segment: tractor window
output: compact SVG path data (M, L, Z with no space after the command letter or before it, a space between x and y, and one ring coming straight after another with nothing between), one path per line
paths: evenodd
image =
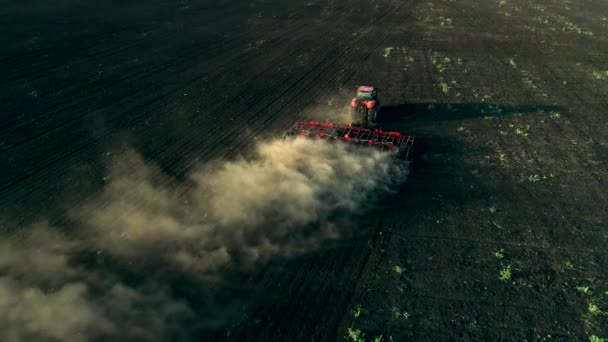
M357 99L360 101L368 101L373 100L373 98L372 93L368 92L357 92Z

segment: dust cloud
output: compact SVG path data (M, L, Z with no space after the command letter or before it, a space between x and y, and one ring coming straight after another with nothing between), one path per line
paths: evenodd
M266 142L258 145L252 158L212 162L195 168L186 181L178 182L131 150L112 160L108 175L109 183L96 198L73 209L67 214L77 228L63 234L64 229L44 224L29 228L23 234L2 238L0 248L0 339L8 341L38 340L89 341L100 337L153 340L188 336L191 332L204 326L212 308L196 309L174 291L176 274L192 284L204 286L207 275L221 278L223 270L247 268L274 257L283 257L312 252L326 240L340 238L351 226L345 223L368 210L378 196L384 196L407 177L407 165L398 163L386 152L300 138L292 140Z
M194 315L187 305L166 295L161 288L163 284L148 284L153 288L148 290L144 287L133 288L121 283L113 273L89 268L75 262L79 254L91 247L59 233L59 229L41 222L18 235L2 238L0 245L0 341L89 341L102 337L125 339L161 340L168 336L175 336ZM178 318L181 324L167 324Z
M390 156L377 150L361 148L357 151L349 151L349 146L304 139L287 140L259 144L253 158L221 163L211 167L200 167L191 174L188 188L171 188L160 185L168 182L159 170L148 164L135 154L118 162L112 182L98 200L79 209L78 216L98 248L117 256L133 258L151 255L164 255L167 261L186 270L199 272L214 271L235 261L246 264L279 254L288 255L317 245L326 238L336 237L337 231L330 217L338 211L353 213L363 210L373 196L390 190L391 186L404 179L406 172L405 166L395 163Z
M351 96L339 94L331 97L332 101L326 105L314 107L309 109L310 119L322 122L333 122L337 124L350 124L353 120L350 104ZM341 100L336 100L337 97Z

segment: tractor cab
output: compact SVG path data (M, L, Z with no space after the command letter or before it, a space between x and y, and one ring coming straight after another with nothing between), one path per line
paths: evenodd
M356 101L360 102L375 101L377 100L377 89L373 87L365 86L361 86L357 88L357 94Z

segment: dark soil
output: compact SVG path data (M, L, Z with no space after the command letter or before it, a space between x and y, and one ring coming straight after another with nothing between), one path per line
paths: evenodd
M299 257L273 259L250 271L229 271L214 285L178 275L163 276L176 295L207 316L212 315L207 301L200 299L198 285L213 293L217 305L239 308L203 329L193 329L186 339L247 341L340 340L360 329L368 341L381 334L384 341L445 340L588 340L590 336L608 337L608 38L608 3L602 0L533 2L520 0L492 1L409 0L251 1L104 1L97 5L71 0L52 2L32 0L0 5L0 165L0 222L8 234L43 219L69 230L64 210L96 194L104 186L105 156L131 146L179 183L195 163L244 154L254 141L278 135L297 120L343 109L359 84L377 85L384 108L380 118L383 127L416 135L418 149L412 172L398 194L388 198L357 227L351 238L330 242ZM500 280L500 271L510 266L511 276Z

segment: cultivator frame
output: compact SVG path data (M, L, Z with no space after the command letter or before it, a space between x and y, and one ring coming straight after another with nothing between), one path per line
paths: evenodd
M363 147L370 147L377 148L384 151L395 151L397 157L404 160L410 160L413 149L414 137L397 132L389 131L383 131L379 129L369 128L350 125L342 125L329 122L323 123L316 121L296 122L287 133L286 131L284 138L288 138L303 137L321 139L331 142L341 141Z

